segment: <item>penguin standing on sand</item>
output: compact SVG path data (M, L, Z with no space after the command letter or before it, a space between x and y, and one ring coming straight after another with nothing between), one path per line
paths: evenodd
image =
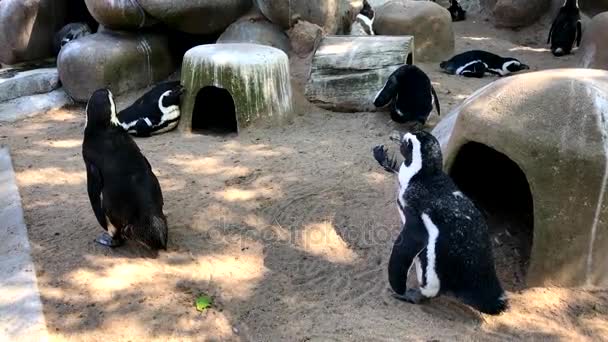
M552 24L549 34L547 42L551 44L551 52L558 57L570 54L576 39L577 46L580 46L582 35L582 28L580 12L578 5L578 0L566 0L563 6L561 7L557 16Z
M450 12L451 16L453 22L464 21L466 18L466 12L460 5L457 0L451 0L450 2L451 4L448 10Z
M396 122L402 123L414 121L424 125L433 108L433 104L435 105L438 115L440 115L440 106L438 98L429 78L421 69L413 65L403 65L391 74L383 88L379 91L374 100L375 107L383 107L392 102L391 117Z
M178 81L169 82L161 83L145 94L130 106L118 113L118 119L122 128L131 134L138 137L150 137L151 135L163 133L173 130L178 125L181 114L179 106L180 102L180 97L184 90Z
M498 314L507 309L507 297L497 277L488 229L487 225L481 213L467 197L462 194L442 168L442 155L438 141L429 133L421 131L414 133L408 133L398 138L404 162L398 168L395 160L388 157L384 146L374 147L374 158L388 171L398 175L399 187L397 202L403 226L401 232L394 245L388 266L389 282L398 299L417 304L442 294L450 294L482 312L489 314ZM419 287L407 289L406 284L407 275L411 265L415 265Z
M121 245L125 239L134 240L153 250L166 249L168 236L167 222L163 210L163 197L159 183L148 161L128 133L119 127L113 95L108 89L96 90L89 100L86 110L86 122L83 145L83 156L87 173L87 188L90 202L97 220L106 232L95 241L103 245L113 247Z
M500 76L505 76L518 71L529 69L529 66L522 63L517 58L506 57L502 57L489 52L478 50L473 50L456 55L449 60L440 63L440 68L449 74L453 74L468 77L475 77L479 78L483 77L485 73L489 73Z

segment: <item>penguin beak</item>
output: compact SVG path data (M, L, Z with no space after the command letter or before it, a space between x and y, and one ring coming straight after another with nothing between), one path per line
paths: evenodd
M520 65L522 66L520 66L522 70L528 70L531 68L527 65L523 64Z

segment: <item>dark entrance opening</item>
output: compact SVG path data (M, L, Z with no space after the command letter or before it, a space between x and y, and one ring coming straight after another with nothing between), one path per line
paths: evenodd
M204 133L221 134L238 133L238 128L234 102L230 93L225 89L212 86L208 86L201 89L197 95L192 117L192 131L198 133Z
M472 200L485 216L489 226L497 272L504 287L511 291L525 288L525 277L527 272L533 240L533 201L527 178L519 166L505 155L483 144L471 142L463 146L458 154L450 171L450 175L460 190Z
M413 64L413 56L411 52L410 55L409 53L406 60L406 64L410 65Z

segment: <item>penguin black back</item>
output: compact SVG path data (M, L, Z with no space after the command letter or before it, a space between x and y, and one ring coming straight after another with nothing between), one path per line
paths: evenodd
M575 42L580 46L582 35L582 26L580 12L577 0L566 0L564 4L560 9L555 19L552 24L549 34L547 42L551 44L551 50L554 56L561 56L570 54Z
M428 132L421 131L402 135L399 140L401 153L404 159L398 169L394 160L388 157L384 146L374 147L374 157L386 170L397 174L399 181L398 209L402 220L402 230L394 245L389 262L389 282L395 293L396 298L413 303L419 303L442 294L450 294L482 312L490 314L498 314L507 309L507 297L497 277L487 224L482 214L468 198L460 192L450 178L442 169L442 155L438 140ZM406 283L408 271L414 263L419 283L419 288L407 288Z
M482 77L486 72L501 76L505 76L511 73L529 69L528 65L524 64L516 58L508 57L502 57L490 52L479 50L472 50L454 56L447 61L441 62L440 66L446 73L472 77Z
M374 100L375 107L383 107L392 102L391 117L396 122L403 123L413 121L425 124L435 104L439 116L440 114L440 106L438 98L429 78L421 69L414 65L403 65L391 74L383 88L379 91Z
M111 91L104 89L93 93L87 105L86 112L87 117L83 145L83 156L87 173L87 189L92 208L99 224L108 232L96 240L100 243L111 246L119 246L124 239L132 239L151 249L166 249L167 241L167 222L162 210L163 198L159 183L148 161L133 140L119 125L116 115L116 108Z

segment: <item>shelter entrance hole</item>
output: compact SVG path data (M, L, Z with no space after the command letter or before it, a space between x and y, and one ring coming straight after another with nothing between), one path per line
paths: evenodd
M483 144L472 142L463 146L456 157L450 171L450 175L460 190L472 200L485 216L489 227L497 272L504 288L508 290L517 290L525 288L525 279L529 264L533 238L533 199L526 176L516 163L503 154Z
M238 132L238 125L234 101L229 91L225 89L212 86L208 86L201 89L198 93L196 97L194 108L192 115L192 131L198 133L226 134Z

